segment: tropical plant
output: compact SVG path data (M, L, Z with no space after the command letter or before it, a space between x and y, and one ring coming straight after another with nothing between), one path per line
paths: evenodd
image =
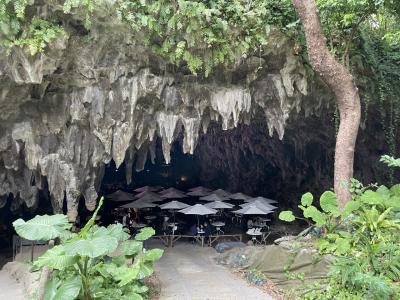
M353 179L351 190L353 199L341 210L338 209L338 201L332 192L324 192L320 199L320 209L313 205L313 196L309 193L304 194L299 205L303 212L303 217L313 222L316 227L323 228L319 237L315 239L315 245L321 254L333 254L335 258L330 268L327 280L320 282L321 286L327 286L322 291L317 289L307 294L303 299L400 299L400 290L397 284L400 280L400 246L398 242L400 238L400 183L391 187L371 185L365 187L358 181ZM284 211L280 213L279 218L285 221L291 222L297 218L291 211ZM391 166L394 158L384 157L383 161L388 161Z
M31 240L59 240L58 244L48 250L33 263L33 269L38 270L48 267L53 271L51 278L46 284L44 300L74 299L90 300L95 299L128 299L139 300L147 298L149 288L144 284L144 279L153 273L153 262L162 256L164 250L158 249L147 250L143 246L143 242L155 234L154 229L150 228L143 228L132 240L121 224L114 224L104 227L95 225L95 218L103 202L102 198L94 214L84 227L77 233L72 233L67 229L71 228L65 215L38 216L26 222L21 219L16 220L13 224L17 233L22 237ZM118 251L121 255L115 255Z

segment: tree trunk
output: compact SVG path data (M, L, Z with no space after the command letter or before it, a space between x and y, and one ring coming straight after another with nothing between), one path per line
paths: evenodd
M316 6L315 0L293 0L294 5L305 31L306 41L310 62L313 68L321 77L333 92L336 98L336 102L339 110L340 120L339 130L337 136L335 152L334 177L334 190L338 198L340 206L343 207L345 203L351 199L350 193L348 188L350 180L353 176L353 166L355 145L359 127L361 114L359 93L351 74L344 66L337 61L326 45L326 38L322 30Z

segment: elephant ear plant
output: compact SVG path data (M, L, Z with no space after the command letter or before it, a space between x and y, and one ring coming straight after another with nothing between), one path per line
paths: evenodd
M103 202L103 197L92 217L78 234L69 232L71 226L65 215L37 216L26 222L21 219L16 220L13 224L17 233L22 237L29 240L59 240L56 246L48 250L33 263L33 268L38 271L47 266L53 272L46 286L44 300L64 300L78 299L82 300L101 299L120 299L139 300L148 298L149 288L144 284L144 279L153 273L153 262L162 256L164 250L158 249L146 250L142 243L156 233L153 228L143 228L132 240L121 224L114 224L104 227L95 225L95 218Z

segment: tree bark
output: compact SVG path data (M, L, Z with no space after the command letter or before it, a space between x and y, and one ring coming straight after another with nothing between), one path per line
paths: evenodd
M293 0L296 11L304 28L309 58L312 67L321 77L334 93L339 111L340 121L339 130L337 136L335 151L334 176L334 189L339 201L340 207L343 207L345 203L351 199L349 188L350 179L353 177L353 167L355 146L361 117L360 99L359 94L352 75L344 66L337 61L326 45L326 38L322 30L319 17L317 11L315 0Z

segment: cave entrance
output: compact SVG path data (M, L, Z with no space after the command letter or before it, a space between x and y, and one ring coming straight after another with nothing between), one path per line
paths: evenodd
M279 208L266 215L243 215L240 219L230 212L241 209L246 202L240 199L226 200L229 205L234 205L232 209L219 210L219 215L198 217L179 213L165 212L159 206L174 200L190 205L199 204L207 205L207 201L202 201L199 197L169 198L156 202L156 207L144 207L128 214L136 223L153 225L159 234L171 233L171 230L166 230L164 222L165 217L184 225L178 226L176 233L190 235L194 225L205 222L212 224L219 220L226 224L220 230L235 234L240 233L246 236L247 230L252 227L251 223L258 223L263 220L267 222L260 226L267 230L275 226L277 235L271 235L270 241L283 233L279 229L281 225L277 220L278 211L295 205L303 192L311 190L315 192L326 188L325 182L329 183L331 179L321 166L330 164L330 154L322 147L323 143L310 139L304 142L305 134L302 127L288 127L286 136L282 141L276 136L270 137L267 133L267 125L261 121L246 125L240 125L236 128L223 131L219 123L211 123L206 133L200 134L193 155L183 153L183 135L177 137L171 147L171 161L167 164L164 159L161 139L157 140L152 156L148 152L143 170L135 171L135 160L132 165L124 161L118 169L112 160L106 167L100 191L104 196L120 190L135 195L135 190L144 186L159 187L153 192L158 193L163 189L174 188L186 194L193 187L202 186L212 191L222 189L231 194L242 193L252 197L262 197L278 201L270 203ZM122 203L107 201L103 219L109 223L117 219L122 222L127 222L122 217L127 214L118 210L121 205L129 202ZM299 232L303 225L297 224L291 229L285 224L286 233ZM216 232L218 226L213 226L212 233ZM141 199L140 195L135 199ZM131 182L127 177L132 178Z

